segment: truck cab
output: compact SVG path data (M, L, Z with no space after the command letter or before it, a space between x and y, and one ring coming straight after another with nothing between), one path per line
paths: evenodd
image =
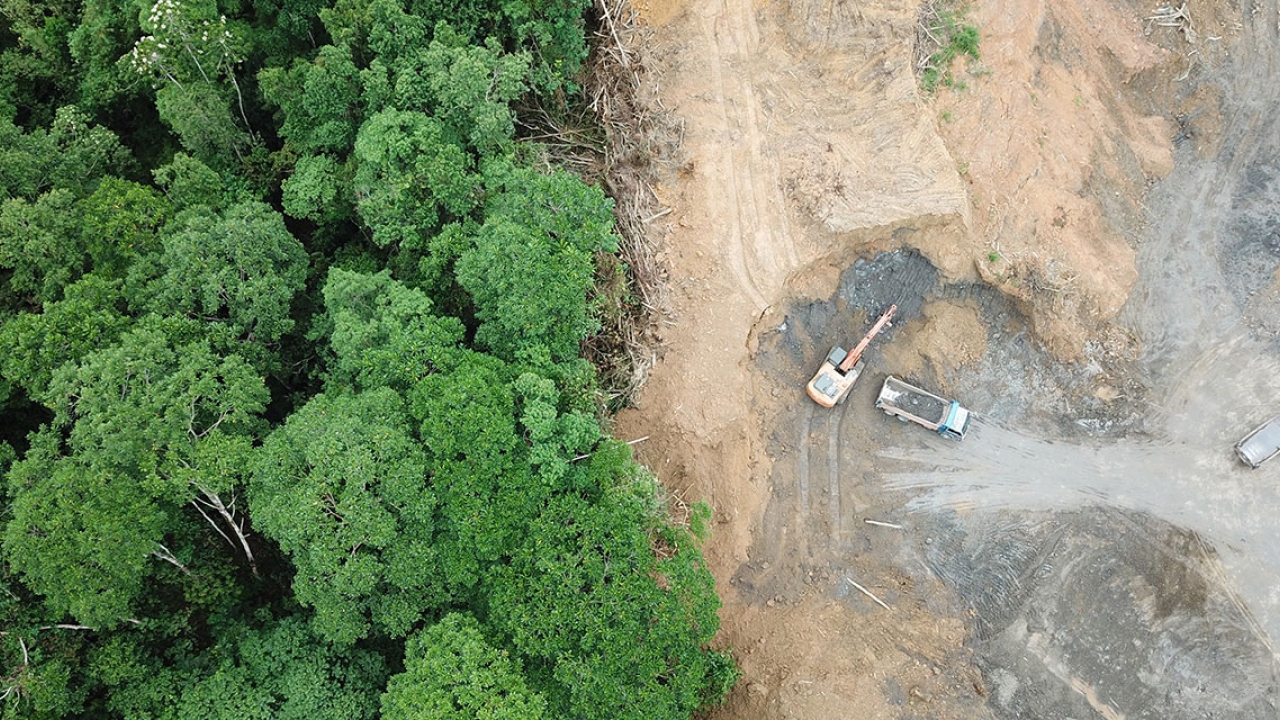
M971 418L971 413L957 402L952 400L946 418L936 431L940 434L950 439L959 440L963 438L968 429Z

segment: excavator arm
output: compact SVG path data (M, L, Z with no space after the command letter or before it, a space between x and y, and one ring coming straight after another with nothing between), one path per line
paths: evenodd
M842 373L847 373L861 358L862 354L876 335L888 324L897 308L896 304L892 304L882 315L862 339L845 357L843 361L839 364L839 368Z
M876 322L854 349L845 354L841 348L833 348L817 372L806 386L806 391L810 398L823 407L832 407L845 401L861 370L861 356L872 340L889 322L896 310L896 305L892 305Z

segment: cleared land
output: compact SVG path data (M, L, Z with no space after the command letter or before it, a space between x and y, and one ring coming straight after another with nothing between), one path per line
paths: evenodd
M670 279L658 361L636 405L617 421L623 438L648 436L639 453L678 495L711 503L717 524L706 552L724 597L722 642L733 647L746 675L720 718L827 718L857 707L865 718L1260 717L1274 713L1277 688L1272 638L1280 635L1280 541L1272 509L1280 502L1280 467L1248 472L1231 455L1230 443L1280 407L1280 280L1279 12L1274 4L1201 3L1185 18L1122 0L978 2L967 16L982 31L982 58L961 91L921 96L914 71L921 6L897 2L640 1L648 97L681 128L681 146L652 192L671 211L646 223ZM959 446L885 418L870 407L881 378L890 371L958 398L981 419ZM831 344L854 338L890 302L899 316L868 354L868 369L846 405L826 412L805 399L803 385Z

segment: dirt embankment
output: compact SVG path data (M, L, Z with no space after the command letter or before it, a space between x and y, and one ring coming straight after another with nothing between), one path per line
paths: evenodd
M1198 8L1194 27L1155 25L1149 6L1129 1L975 3L966 18L982 30L982 56L973 73L957 67L968 88L922 98L914 71L919 5L885 0L636 0L635 7L648 31L646 94L684 128L680 157L652 190L671 212L648 223L670 276L670 311L660 324L661 356L635 406L618 416L618 435L649 438L638 453L677 495L708 502L715 510L714 535L705 550L724 599L722 643L732 647L746 675L720 717L830 718L857 706L864 717L989 717L984 681L970 662L964 621L949 591L927 573L903 571L892 532L867 522L893 506L869 484L842 487L837 468L861 467L835 438L866 432L802 410L795 421L809 364L829 343L854 339L866 317L841 321L851 338L812 338L789 377L759 373L755 355L771 351L770 333L786 333L790 322L783 309L812 298L811 313L847 313L848 299L834 298L841 275L859 259L896 249L919 252L940 275L942 282L990 287L1013 299L1038 342L1060 361L1117 362L1135 357L1133 336L1111 323L1137 280L1135 256L1149 186L1172 168L1173 139L1181 131L1210 147L1215 141L1216 100L1210 92L1179 97L1177 81L1189 65L1229 48L1233 35L1230 3L1217 0ZM972 302L940 299L913 312L925 321L909 323L883 352L905 375L931 368L941 377L987 350L987 319ZM829 429L823 447L809 447L813 429Z

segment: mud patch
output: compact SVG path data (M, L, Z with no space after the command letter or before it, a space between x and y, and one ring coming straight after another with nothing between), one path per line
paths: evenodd
M916 250L904 249L879 254L869 259L858 259L844 272L834 298L836 307L848 310L860 309L873 318L891 304L898 305L894 325L901 325L921 316L926 298L936 289L940 276L938 270Z
M980 284L947 283L919 252L906 248L855 260L830 299L795 301L761 323L753 359L762 387L787 388L763 408L771 460L770 494L759 533L731 582L742 600L763 608L797 608L820 597L868 620L885 604L920 603L941 616L966 618L981 679L975 686L999 718L1259 717L1277 698L1270 648L1228 581L1215 554L1199 536L1144 512L1092 504L1073 510L1034 510L1038 497L1068 507L1120 499L1159 473L1160 450L1134 442L1142 434L1146 396L1134 380L1133 351L1096 351L1095 357L1116 357L1116 364L1056 362L1038 343L1010 297ZM957 397L980 416L972 437L956 446L914 425L899 425L871 408L881 379L892 372ZM868 348L864 372L846 404L828 412L807 402L799 388L831 343L851 344L884 306L899 304L897 320ZM1132 482L1108 488L1072 466L1114 468L1122 457L1151 458L1153 465L1117 466ZM948 490L940 501L918 501L925 486L899 480L905 472ZM966 484L1006 482L1010 492L971 493ZM1071 444L1086 438L1102 443L1092 453ZM902 698L904 689L884 686L882 697ZM1053 495L1058 486L1078 486L1061 497Z
M980 513L937 517L925 555L929 566L962 596L974 619L976 655L992 689L992 708L1000 718L1256 718L1274 716L1277 687L1269 648L1257 636L1251 619L1222 580L1215 557L1196 536L1149 516L1099 507L1073 512L1040 514Z
M1062 437L1120 437L1140 429L1146 390L1135 377L1133 340L1116 327L1114 339L1103 333L1091 344L1087 360L1068 364L1055 359L1040 342L1018 303L1006 294L982 284L944 281L943 276L918 250L908 247L855 260L841 276L839 286L831 298L792 302L781 314L786 318L758 343L755 363L769 378L766 385L801 382L795 368L814 369L832 345L851 346L890 303L899 306L893 322L871 345L866 355L869 363L891 373L954 396L989 422L1020 427Z
M1265 163L1256 163L1245 170L1240 188L1232 204L1221 254L1221 270L1224 277L1233 277L1231 287L1242 305L1250 297L1271 284L1280 260L1280 171L1269 160Z

